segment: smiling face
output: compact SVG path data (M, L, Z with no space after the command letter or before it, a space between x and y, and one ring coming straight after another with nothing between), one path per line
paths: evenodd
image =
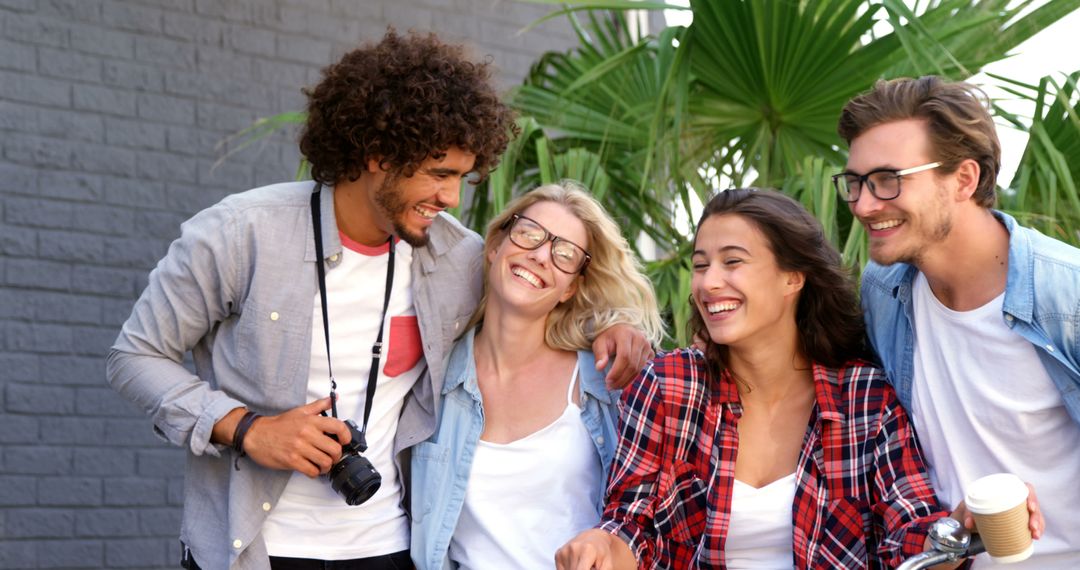
M763 233L750 221L738 214L719 214L705 219L699 227L692 258L693 270L691 285L693 301L703 320L713 342L733 348L754 346L758 343L769 343L778 338L788 338L795 326L795 307L803 281L801 274L781 270Z
M857 201L849 204L851 211L863 225L868 234L870 255L875 262L885 265L901 262L916 264L937 244L942 243L952 230L951 176L942 173L940 168L903 176L900 182L900 196L891 200L878 200L864 186ZM909 119L880 124L867 130L851 141L847 171L860 175L882 167L899 170L925 164L934 160L925 120Z
M555 267L552 261L552 241L546 241L536 249L528 250L514 244L504 232L497 246L488 250L489 269L489 309L494 305L531 313L539 317L547 314L559 304L571 298L576 291L579 274L569 274ZM545 228L552 234L588 249L588 234L584 223L564 205L548 201L541 201L530 206L520 213Z
M476 155L452 146L439 158L430 157L420 164L412 176L396 176L381 170L376 161L371 161L368 168L379 177L372 198L375 225L385 232L392 233L416 248L427 244L428 229L439 212L458 205L462 180L473 168Z

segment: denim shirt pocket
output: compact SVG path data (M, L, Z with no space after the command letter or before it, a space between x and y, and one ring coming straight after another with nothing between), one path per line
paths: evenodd
M412 448L412 472L413 500L417 502L413 508L413 515L417 522L424 520L433 510L435 500L444 495L445 487L449 482L450 474L450 450L445 446L429 441L419 443Z

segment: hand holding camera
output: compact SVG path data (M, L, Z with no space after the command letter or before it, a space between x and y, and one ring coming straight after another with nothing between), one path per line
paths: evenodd
M332 466L341 459L343 450L341 441L347 446L352 440L352 434L344 422L338 419L319 415L332 407L330 398L323 399L295 408L277 416L260 417L250 428L244 438L243 447L249 458L261 466L273 469L294 470L313 478L329 472Z

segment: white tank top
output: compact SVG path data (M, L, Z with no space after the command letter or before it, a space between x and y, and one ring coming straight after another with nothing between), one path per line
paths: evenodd
M463 569L515 568L520 569L553 568L555 551L578 533L595 525L599 520L600 487L604 476L599 455L581 418L581 409L573 403L572 396L579 374L576 366L567 393L567 404L562 414L551 424L521 439L505 444L478 441L461 513L449 547L449 557Z
M725 566L731 570L746 569L789 569L794 567L792 509L796 487L795 473L793 473L758 489L735 479L729 525L725 546Z

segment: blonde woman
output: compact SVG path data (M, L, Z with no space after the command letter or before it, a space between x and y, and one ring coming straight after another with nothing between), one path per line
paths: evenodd
M455 345L448 366L436 433L414 449L412 461L412 556L418 569L459 568L537 568L553 566L555 550L568 539L599 521L617 434L617 396L610 394L589 350L591 333L621 322L634 325L657 343L663 332L652 287L641 272L613 221L587 192L569 183L543 186L515 200L490 224L485 243L485 293L468 329Z

